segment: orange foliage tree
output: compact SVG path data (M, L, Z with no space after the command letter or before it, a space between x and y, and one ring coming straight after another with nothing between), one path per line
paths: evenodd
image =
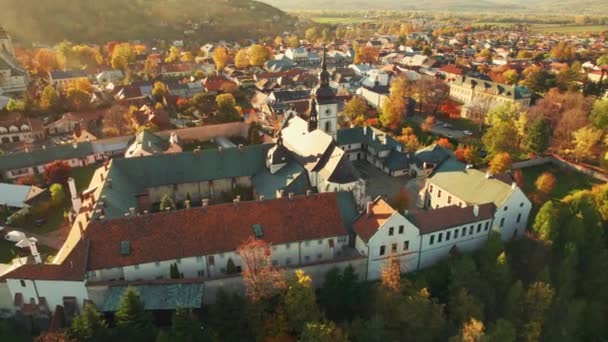
M454 149L454 145L446 138L439 138L441 139L437 140L436 144L442 147L447 149L452 150Z
M272 266L271 259L271 244L251 236L241 244L237 249L237 253L240 257L243 265L243 271L242 275L246 290L247 295L252 302L258 302L276 295L281 289L285 288L286 283L283 273L278 269Z

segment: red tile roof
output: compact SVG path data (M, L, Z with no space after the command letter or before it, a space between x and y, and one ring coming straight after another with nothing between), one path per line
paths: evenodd
M443 72L448 73L459 75L463 75L463 70L455 65L453 64L449 64L441 67L439 70Z
M372 206L370 214L364 213L355 221L353 228L356 233L363 241L367 242L376 232L396 211L387 203L382 199L377 199Z
M421 210L408 217L420 231L421 235L437 231L490 219L494 216L495 206L492 202L487 204L479 205L479 211L476 217L474 213L474 206L461 207L457 206L452 206L429 210Z
M24 279L47 280L78 281L82 281L84 277L87 255L87 241L81 240L66 259L63 264L28 264L21 266L10 272L0 277L0 282L9 279Z
M336 193L324 193L309 196L297 196L292 200L285 198L262 201L241 202L236 207L233 203L210 206L206 209L196 208L104 221L94 221L90 223L87 234L91 242L88 269L97 270L187 257L209 255L224 252L235 251L239 245L249 237L254 235L253 224L260 224L263 231L263 239L273 244L278 244L347 235L346 228L340 213ZM126 256L121 255L121 241L130 241L130 254Z
M236 85L235 83L222 76L210 76L204 80L204 86L207 91L218 91L223 90L226 86Z

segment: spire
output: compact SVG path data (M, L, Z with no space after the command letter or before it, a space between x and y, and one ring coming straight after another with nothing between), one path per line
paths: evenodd
M319 76L319 86L322 87L329 87L329 80L330 76L328 70L327 72L326 52L326 48L324 45L323 51L322 66L322 70Z
M317 108L316 110L317 104L315 99L314 96L311 100L310 105L310 114L308 124L308 131L311 132L317 129L318 125Z

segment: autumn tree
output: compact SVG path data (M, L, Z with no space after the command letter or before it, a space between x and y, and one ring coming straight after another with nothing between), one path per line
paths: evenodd
M39 104L41 110L46 111L54 111L59 110L60 96L56 89L51 85L47 85L43 90L40 96Z
M180 59L181 51L178 47L174 46L171 46L169 49L169 53L167 57L165 59L165 63L173 63L179 60Z
M214 49L212 57L215 64L217 70L220 71L224 69L226 67L229 57L227 50L222 46L218 46L218 47Z
M129 116L128 108L119 105L115 105L106 110L106 111L102 121L103 125L102 133L107 137L130 135L135 132L131 124L131 120Z
M112 68L121 70L126 71L128 64L135 60L135 52L131 44L127 43L121 43L114 46L111 55L111 60L110 58Z
M379 118L383 126L393 131L397 129L403 122L407 107L408 95L410 88L409 81L404 77L399 77L392 81L391 83L389 96L385 99L382 105L382 111Z
M61 69L65 66L65 61L61 60L57 52L52 50L43 48L38 50L34 56L34 62L38 74L46 74L53 70Z
M312 279L302 270L296 270L294 274L287 279L287 290L284 299L289 328L297 334L301 334L308 322L316 322L320 317L320 313L316 303L315 289L312 285Z
M45 167L44 176L45 180L47 184L52 184L56 183L63 184L67 184L67 180L72 174L72 168L68 162L59 160L53 162Z
M255 44L250 46L248 50L249 60L250 65L258 67L262 67L266 61L268 61L272 57L270 50L265 47L260 45Z
M598 99L594 102L590 117L591 121L595 127L602 129L608 128L608 97L603 99Z
M414 151L422 147L422 145L417 136L413 128L408 126L403 128L400 136L396 137L397 140L404 144L406 148L410 151Z
M590 126L586 126L576 131L572 134L572 143L573 147L571 151L577 161L579 161L590 158L597 154L595 148L602 138L603 134L603 131L594 127Z
M250 237L237 247L237 253L242 261L243 269L242 276L248 298L254 303L267 299L277 294L281 289L285 288L285 280L282 272L272 266L271 259L272 252L270 245L265 241Z
M332 322L325 322L321 323L315 322L310 322L306 324L299 341L304 342L347 342L348 340L347 335L338 327Z
M216 119L220 122L232 122L240 120L241 116L239 111L236 105L236 100L232 94L221 94L216 97L217 110L216 115Z
M247 68L249 65L249 57L246 49L241 49L239 50L238 50L235 56L235 66L238 68Z
M469 321L464 323L458 335L450 338L449 342L480 342L485 341L484 336L484 326L483 322L472 317Z
M401 274L400 262L398 258L392 255L384 262L381 271L381 285L384 290L389 291L396 293L400 292L402 287Z
M421 128L423 132L427 132L431 130L434 127L435 123L435 117L431 115L427 115L423 123L421 124Z
M508 103L493 108L486 116L486 124L491 126L486 132L482 139L489 153L493 155L498 153L505 152L512 154L518 154L520 147L521 133L518 126L514 124L520 120L520 110L518 104Z
M512 159L508 153L497 153L492 159L489 164L488 172L492 174L499 174L506 171L510 169L512 164Z
M526 293L524 298L525 312L524 322L525 322L523 331L521 331L522 338L527 341L538 341L541 337L543 325L546 319L554 299L555 293L551 285L543 282L536 282L531 284Z
M157 56L149 55L146 59L145 63L144 64L144 72L148 77L152 79L156 77L158 75L159 69L158 70L159 61Z
M545 172L542 174L536 179L535 184L536 189L541 193L546 196L549 196L553 190L554 189L556 180L554 175L549 172Z
M437 145L449 150L454 150L454 145L446 138L439 138L436 143Z
M316 27L311 27L307 29L306 30L304 36L305 39L310 42L313 42L317 40L319 36L319 33Z
M372 64L376 62L379 56L379 50L373 47L369 46L360 46L355 53L354 64Z
M294 35L291 35L287 37L285 41L288 46L292 48L296 48L299 47L300 44L298 36Z
M64 188L61 183L60 185L59 183L54 183L50 185L49 191L51 195L51 202L54 207L58 208L62 207L66 196Z
M369 109L369 107L364 99L358 96L354 96L352 99L347 102L344 108L344 112L345 116L352 120L353 120L360 116L366 116Z
M411 199L409 193L406 188L403 187L399 189L399 190L391 199L390 203L392 207L396 210L400 212L403 212L409 208L411 203Z
M164 97L168 95L169 93L167 87L164 83L160 81L156 81L155 83L154 81L153 87L151 93L154 98L157 102L162 102Z

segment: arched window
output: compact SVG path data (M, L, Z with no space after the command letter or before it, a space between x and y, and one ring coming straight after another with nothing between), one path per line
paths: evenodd
M18 132L19 130L20 129L16 126L13 125L9 127L9 131L12 132Z
M25 124L21 126L21 131L30 131L30 127L27 125Z
M325 132L327 133L331 133L332 125L331 127L331 122L329 121L328 120L325 124Z
M4 133L8 132L7 128L4 127L0 127L0 133Z

